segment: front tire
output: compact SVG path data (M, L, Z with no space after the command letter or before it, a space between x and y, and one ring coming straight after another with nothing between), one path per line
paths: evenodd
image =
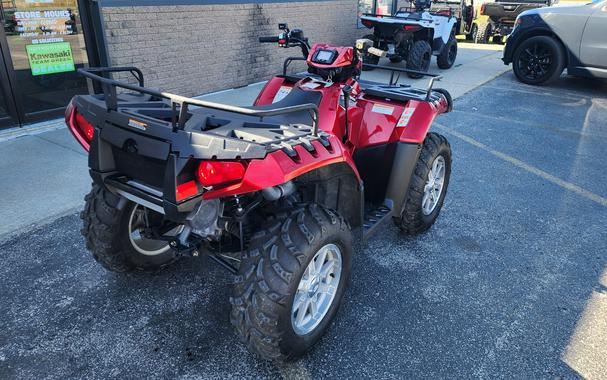
M452 67L456 59L458 50L457 41L455 37L451 36L441 52L441 53L437 58L437 64L440 69L448 69Z
M336 313L345 290L350 271L352 251L351 231L342 217L335 212L318 205L311 204L281 217L269 227L253 235L248 249L243 254L233 291L231 321L240 340L254 353L264 359L281 361L295 359L311 348L325 332ZM316 300L315 306L318 313L314 314L311 298Z
M515 76L522 82L527 84L536 85L547 84L559 78L563 71L565 64L565 53L560 43L551 37L545 36L536 36L523 41L514 53L512 63Z
M424 72L427 72L429 68L432 55L432 49L430 45L427 41L423 40L419 40L414 42L409 53L406 65L407 69ZM413 73L406 73L409 77L414 79L418 79L422 77L422 75Z
M83 227L81 231L86 240L86 246L96 260L107 270L120 273L136 271L151 272L156 272L177 261L179 257L175 251L168 246L168 242L146 239L139 233L142 212L148 212L148 220L161 220L162 216L150 210L145 210L135 203L129 202L119 207L120 198L98 184L93 184L91 192L85 196L85 207L80 216L83 221ZM175 227L175 234L180 227Z
M394 219L395 224L405 233L409 235L415 235L426 231L432 226L438 217L445 198L450 178L452 157L450 145L445 137L436 133L429 133L426 137L414 172L411 178L409 187L400 216Z

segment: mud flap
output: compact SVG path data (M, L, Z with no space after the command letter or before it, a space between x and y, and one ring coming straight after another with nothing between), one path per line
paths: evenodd
M420 155L422 146L418 144L399 142L397 146L387 188L384 204L392 210L393 217L400 217L404 201L409 189L410 181Z

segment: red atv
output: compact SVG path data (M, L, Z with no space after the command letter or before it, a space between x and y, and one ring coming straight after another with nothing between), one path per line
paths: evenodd
M317 342L335 315L346 288L355 239L367 238L383 224L392 221L407 235L425 231L437 220L447 189L451 167L451 149L445 137L428 131L435 116L451 109L452 101L447 91L431 89L434 75L426 91L398 84L398 74L409 70L393 68L390 84L360 81L361 56L369 52L371 41L359 40L356 48L316 44L310 47L301 30L290 30L282 23L279 37L260 38L261 42L277 43L281 47L301 47L304 57L291 57L285 61L285 72L269 80L252 107L238 107L184 97L145 88L142 72L133 67L81 69L81 73L101 86L103 94L74 97L66 111L66 122L73 135L89 153L90 174L94 182L82 215L86 246L106 269L117 272L156 271L186 256L206 255L235 275L230 319L243 343L262 358L284 360L299 357ZM286 68L292 60L306 60L309 69L306 75L287 75ZM110 72L131 72L139 85L111 79Z

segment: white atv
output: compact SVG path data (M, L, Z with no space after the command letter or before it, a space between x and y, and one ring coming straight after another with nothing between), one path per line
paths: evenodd
M386 56L393 62L406 61L406 69L427 73L432 55L437 56L437 66L442 69L452 68L457 55L457 41L455 37L455 27L457 20L450 8L429 11L432 5L431 0L415 0L413 8L401 8L394 14L390 16L373 14L364 14L361 19L362 24L369 28L374 28L373 33L362 38L371 40L374 48L382 50L382 56ZM380 57L376 54L367 54L362 58L365 65L363 69L369 70L378 64ZM412 72L406 73L412 78L418 78L422 75Z

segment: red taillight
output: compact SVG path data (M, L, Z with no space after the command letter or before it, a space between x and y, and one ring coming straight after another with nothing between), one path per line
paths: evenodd
M404 30L409 31L420 29L421 29L421 27L417 25L404 25L403 28Z
M371 28L373 26L373 22L369 20L362 20L361 23L365 26L369 28Z
M199 181L203 186L207 187L219 185L226 185L240 181L244 177L245 171L245 167L241 162L233 161L204 161L198 166L197 177Z
M94 127L79 113L74 105L70 103L66 110L66 123L68 127L76 139L83 147L87 151L89 151L91 142L93 138L94 134Z
M87 141L90 143L92 141L94 133L94 129L92 125L88 122L86 121L82 115L77 112L76 113L76 123L78 127Z
M177 201L181 201L196 195L199 193L198 185L193 180L179 185L177 185L176 192L176 199Z

